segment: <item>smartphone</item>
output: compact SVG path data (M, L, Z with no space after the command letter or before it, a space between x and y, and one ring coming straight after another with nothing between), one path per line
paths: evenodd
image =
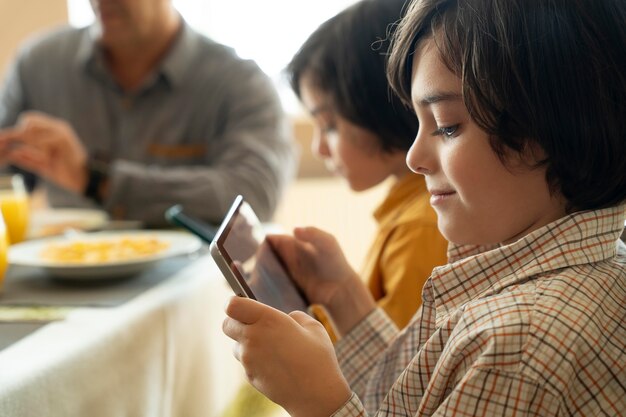
M307 312L308 302L291 279L282 261L267 239L263 226L249 204L239 195L235 199L210 245L210 252L212 257L236 295L254 299L287 313L297 310Z
M175 205L166 210L165 215L166 220L171 224L182 227L193 233L208 244L211 243L217 231L217 227L201 220L193 217L183 212L183 209L181 205Z

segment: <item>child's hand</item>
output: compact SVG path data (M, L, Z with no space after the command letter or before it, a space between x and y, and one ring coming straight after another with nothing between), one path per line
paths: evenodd
M297 285L301 288L310 303L324 305L332 317L340 334L345 334L375 308L375 302L370 293L356 272L351 268L335 238L330 234L313 227L295 228L293 237L285 235L276 235L268 236L269 241L279 254Z
M293 237L285 235L272 235L267 238L277 251L287 267L291 275L311 303L328 305L336 294L349 281L357 285L361 282L358 276L348 263L338 243L332 235L314 227L296 228Z
M233 297L226 308L227 317L223 324L223 332L237 342L234 352L235 356L244 366L249 381L260 391L273 401L281 405L293 416L301 417L316 416L329 416L349 399L351 391L340 370L329 338L322 325L312 318L301 312L294 312L289 315L250 299Z

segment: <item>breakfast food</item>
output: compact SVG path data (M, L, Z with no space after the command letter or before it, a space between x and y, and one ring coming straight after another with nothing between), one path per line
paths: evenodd
M77 240L70 243L56 244L51 244L45 247L41 254L42 258L49 261L62 263L85 264L95 264L100 263L125 261L152 256L163 251L168 248L169 244L159 239L152 237L122 237L112 239L92 240Z

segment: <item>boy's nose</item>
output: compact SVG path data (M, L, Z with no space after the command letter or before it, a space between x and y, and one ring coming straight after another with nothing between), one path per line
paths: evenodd
M311 145L312 152L319 158L322 159L327 158L331 156L329 148L324 133L318 131L314 136Z
M433 172L434 168L433 146L434 141L429 139L420 129L406 156L406 164L413 172L424 175L427 175Z

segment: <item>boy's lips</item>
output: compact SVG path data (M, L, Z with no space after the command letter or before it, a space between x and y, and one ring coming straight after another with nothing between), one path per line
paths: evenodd
M428 190L431 195L436 196L453 194L457 193L452 189L446 188L429 188Z
M431 188L429 191L430 195L431 193L430 204L433 206L439 205L444 203L452 196L456 195L455 191L451 189L441 188Z
M343 169L337 164L333 161L329 159L325 159L324 162L325 166L327 170L335 175L338 175L343 176Z

